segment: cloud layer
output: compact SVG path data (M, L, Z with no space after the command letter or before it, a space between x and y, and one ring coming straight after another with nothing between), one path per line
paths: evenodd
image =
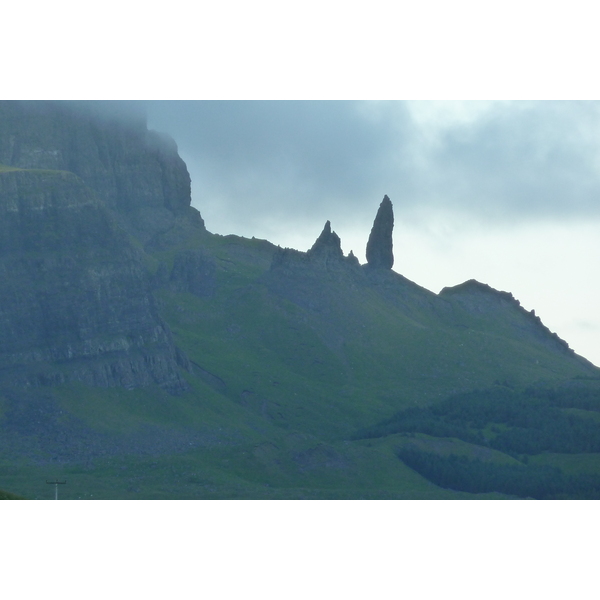
M268 238L273 243L305 250L311 246L328 218L341 238L345 253L351 249L363 262L365 245L379 202L386 193L393 201L396 224L394 236L395 270L434 291L474 277L497 288L510 291L579 352L600 365L595 333L600 330L596 307L600 299L600 286L589 273L597 255L600 230L600 104L595 102L540 102L150 102L146 106L150 127L172 134L191 173L193 203L201 211L210 232Z
M372 218L373 211L385 193L391 197L398 215L423 215L432 210L450 211L487 225L539 219L600 217L600 112L598 104L590 102L453 103L446 105L428 103L324 101L306 102L231 102L151 102L146 105L150 127L169 132L176 140L193 178L193 200L205 217L210 230L212 217L220 228L226 223L250 233L253 226L277 228L279 223L322 221L328 218L348 222Z

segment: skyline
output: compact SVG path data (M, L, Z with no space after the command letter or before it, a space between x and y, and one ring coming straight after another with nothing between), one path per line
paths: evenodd
M394 270L434 293L472 278L514 295L527 310L532 310L579 354L600 366L600 320L596 313L600 290L589 271L600 254L600 104L593 102L568 102L313 101L153 101L144 103L150 128L172 135L192 177L192 204L199 209L210 232L266 239L281 246L305 251L314 243L327 219L340 237L345 255L352 251L364 264L366 243L378 206L386 193L395 207Z
M177 4L168 11L122 5L89 14L92 27L75 27L65 12L44 4L42 17L32 19L29 4L10 4L3 39L7 59L3 78L5 95L13 99L214 99L289 98L578 99L599 97L592 63L597 38L589 7L562 7L523 2L502 7L458 3L405 5L399 14L378 4L366 11L356 6L342 14L337 6L289 6L273 18L273 4L231 6L227 3L202 6L201 18L184 18L190 7ZM230 589L245 593L249 582L260 584L264 598L280 597L282 585L309 556L317 568L303 578L304 588L313 594L315 586L338 594L387 593L398 584L389 540L403 537L406 580L402 590L422 592L424 580L431 593L445 593L454 586L475 597L493 581L497 594L514 592L515 587L536 596L584 595L593 586L592 575L593 504L547 503L402 503L403 517L398 521L397 503L379 503L375 512L370 503L211 503L202 505L212 513L201 525L205 548L218 549L234 535L239 542L233 562L220 560L224 552L212 552L202 589L221 592L232 564L242 571ZM66 534L56 538L57 552L33 548L33 559L12 561L8 585L22 586L33 562L47 574L55 574L67 557L79 573L92 573L95 563L121 550L129 572L137 574L156 563L156 577L126 580L133 591L197 587L194 568L185 575L180 566L189 560L190 523L198 522L194 503L180 503L175 517L169 503L104 503L91 521L86 504L64 504ZM443 217L411 222L402 198L383 185L363 198L365 206L352 230L344 224L344 210L319 212L306 230L306 240L289 240L289 245L311 244L328 218L341 237L344 250L364 251L375 212L385 193L391 196L396 214L394 269L424 286L452 285L474 276L496 287L508 289L577 351L590 359L598 332L590 328L580 343L536 294L526 295L506 260L507 280L494 271L480 274L472 263L457 264L457 259L477 248L482 270L496 247L490 233L459 242L455 230L478 228L456 217L448 223ZM568 285L553 284L550 290L570 289L561 297L565 308L557 314L592 314L600 298L590 278L585 288L577 271L556 267L553 274ZM554 221L535 233L542 242L568 229L570 255L580 262L583 252L592 266L598 255L597 220L575 226ZM193 202L201 211L210 232L246 234L219 213L200 177L200 168L184 152L193 180ZM21 548L25 540L48 527L47 515L28 506L28 518L8 520L10 543ZM249 222L247 233L286 245L273 226ZM101 583L106 589L115 583L123 587L122 569L116 569L117 576ZM85 543L82 535L98 541L83 554L72 549ZM259 580L266 558L277 575ZM147 543L148 521L159 524L152 543ZM326 551L324 559L314 558L315 538ZM515 235L524 244L531 229L523 225ZM154 550L160 543L170 546L166 559ZM512 557L512 574L497 569ZM531 267L522 264L514 252L524 278ZM342 580L338 573L353 571L356 576ZM463 577L466 562L472 567L469 578ZM443 272L446 264L465 271ZM127 541L115 546L114 533ZM173 130L181 151L183 137ZM538 244L540 260L550 263ZM82 6L76 17L84 17L88 8ZM462 248L461 252L446 253L447 247ZM349 544L347 523L354 523ZM441 574L431 579L432 566ZM356 552L361 543L368 552ZM583 298L589 306L579 310Z

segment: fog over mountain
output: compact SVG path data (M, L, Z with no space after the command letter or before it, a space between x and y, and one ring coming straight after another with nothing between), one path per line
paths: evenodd
M308 250L329 220L346 254L352 249L362 263L376 209L386 193L394 205L394 270L434 292L473 278L510 292L580 353L600 365L598 348L600 291L591 273L600 256L597 190L598 105L590 102L404 102L232 103L127 101L109 109L146 113L150 127L173 136L192 177L192 200L211 232L267 238L277 244ZM107 9L40 4L12 3L4 7L4 99L259 98L525 98L599 98L594 72L597 35L590 5L490 4L434 3L347 5L333 4L212 3L191 11L189 4L143 7L122 2ZM54 551L28 546L26 562L17 551L9 555L5 589L48 589L48 578L30 576L32 564L47 574L61 572L66 559L76 572L63 586L76 588L99 561L113 560L98 585L183 595L198 587L232 596L256 582L264 599L277 598L302 566L302 577L293 579L297 595L327 589L350 596L383 595L398 587L397 566L402 565L402 590L442 595L453 587L474 598L493 581L497 595L531 588L533 596L586 596L593 587L590 540L594 539L593 503L535 503L402 503L335 502L319 503L202 503L208 518L198 519L198 503L112 503L103 502L90 520L88 505L69 503L58 536L45 512L28 507L28 519L7 519L5 538L14 549L48 529ZM193 459L127 459L121 466L102 459L73 472L5 465L0 488L18 492L25 472L48 498L54 493L47 478L69 481L59 489L61 499L81 488L92 498L105 497L116 480L127 498L180 485L208 497L228 487L237 491L240 480L229 477L231 463L260 483L265 498L279 484L280 459L298 482L323 470L345 473L317 441L281 438L244 448L253 458L232 457L227 448L193 453ZM229 421L266 426L260 394L243 399L249 406L236 409L234 395L223 400L218 389L208 403L164 401L162 396L116 390L82 394L80 390L61 400L113 435L165 415L182 427L206 420L217 430ZM336 451L359 464L370 489L404 478L419 491L428 483L395 459L385 440L336 445ZM72 422L57 412L39 412L34 402L29 413L17 403L16 417L32 413L43 442L65 447L64 438L51 439L48 420L69 434ZM190 560L190 540L199 539L203 570L180 568ZM132 443L157 437L143 428ZM238 418L241 410L254 411L257 419ZM152 578L138 576L156 564ZM96 452L100 446L87 443L83 451ZM237 366L230 373L235 390Z
M26 101L0 103L0 234L2 285L0 289L0 448L7 492L40 499L46 491L40 468L74 481L70 497L123 498L354 498L524 498L599 499L600 474L594 472L600 444L600 370L573 349L537 315L512 294L471 278L434 293L405 276L416 247L394 245L395 205L387 194L372 207L370 232L358 246L365 248L366 265L352 252L344 253L337 227L329 218L307 251L280 247L266 240L211 232L192 202L190 173L170 134L146 129L145 106ZM276 143L310 170L324 190L336 190L327 168L309 160L319 138L315 135L304 153L282 138ZM291 212L279 225L307 234L313 222L294 222L294 207L273 196L259 214ZM315 213L341 207L333 201L309 208ZM368 171L354 180L370 195ZM343 178L350 150L335 168ZM301 104L312 119L320 104ZM532 276L528 265L512 265L515 272ZM564 282L556 280L549 288L558 298ZM240 172L251 153L240 153ZM347 212L363 206L355 197ZM419 228L406 219L404 232ZM376 139L365 125L362 137Z
M134 104L146 111L150 127L168 133L175 139L192 177L192 203L201 211L209 231L264 238L281 245L307 250L327 219L340 235L343 249L363 260L373 210L385 193L392 199L396 216L396 270L434 291L473 278L513 292L527 308L533 308L580 353L600 364L596 341L600 325L595 313L600 291L588 272L600 250L596 241L600 222L600 178L598 171L600 152L600 107L596 102L497 102L205 101L156 101Z

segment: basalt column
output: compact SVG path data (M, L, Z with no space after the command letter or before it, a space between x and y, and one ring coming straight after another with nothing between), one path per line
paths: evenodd
M366 249L366 256L369 266L377 268L391 269L394 263L392 235L394 220L392 203L386 194L380 205L370 234Z

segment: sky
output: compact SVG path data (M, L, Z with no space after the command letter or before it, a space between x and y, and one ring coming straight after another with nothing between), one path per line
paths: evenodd
M110 0L101 12L91 5L77 13L93 26L73 28L55 7L40 6L34 23L23 34L17 24L29 22L28 3L13 4L4 17L12 25L0 41L10 59L3 67L2 94L5 99L146 100L150 126L174 137L192 176L193 200L211 232L267 238L276 244L306 250L330 219L346 253L351 249L362 260L373 217L385 193L390 197L396 214L394 270L434 292L472 278L510 292L580 353L600 366L600 318L596 313L600 293L593 274L599 250L599 110L597 102L574 99L598 99L596 20L587 3L573 0L568 8L530 0L485 4L470 1L406 3L393 13L385 1L343 8L327 0L277 7L270 2L211 4L192 16L186 3L173 0L167 11L152 7L140 12L135 2Z
M599 98L597 17L593 3L573 0L568 4L525 0L483 3L470 0L343 4L328 0L282 3L229 1L197 4L173 0L168 5L108 0L101 5L59 1L55 3L9 3L4 7L2 99L161 100L392 100L357 104L281 105L156 103L147 109L151 126L173 135L192 176L193 203L201 211L209 231L267 238L281 245L307 250L329 218L347 253L351 248L361 259L376 210L385 193L392 199L396 217L394 270L433 291L473 278L512 293L581 354L600 366L599 292L595 272L600 252L597 158L598 118L596 104L540 101ZM276 598L301 564L307 591L326 589L352 597L397 589L397 561L403 565L403 591L459 588L474 598L493 579L499 595L519 589L547 597L584 596L593 585L591 505L512 503L421 503L373 505L359 502L331 505L344 524L330 531L331 516L319 517L323 503L214 504L222 513L200 520L195 503L179 507L134 504L135 515L153 523L152 543L147 543L147 526L134 531L119 502L101 506L90 521L88 504L67 505L58 538L52 515L29 508L8 539L15 548L26 543L22 524L33 523L31 535L54 534L58 550L34 563L51 574L61 570L67 557L84 579L92 566L113 556L116 538L127 551L128 580L115 561L101 585L123 588L172 591L174 580L197 588L197 544L188 524L202 523L202 548L219 549L223 538L246 550L238 561L217 551L203 574L218 597L234 565L241 594L253 583L265 598ZM21 590L32 560L13 564L15 588ZM325 572L313 559L315 543L328 550ZM225 530L234 509L255 511ZM465 559L472 567L468 582L463 576ZM157 547L170 547L169 556L152 551ZM351 544L347 537L347 522L353 522ZM263 577L265 560L271 565L268 578ZM259 522L260 535L246 527ZM432 563L441 576L429 578ZM157 576L146 578L149 564Z
M340 237L345 254L351 251L365 263L365 248L375 214L384 195L388 194L394 206L394 270L434 293L472 278L514 295L528 311L533 308L547 326L561 337L578 353L600 366L600 287L595 268L600 257L600 103L591 101L153 101L145 104L150 128L169 133L175 140L192 178L192 204L200 210L209 232L267 239L280 246L308 250L328 219Z

